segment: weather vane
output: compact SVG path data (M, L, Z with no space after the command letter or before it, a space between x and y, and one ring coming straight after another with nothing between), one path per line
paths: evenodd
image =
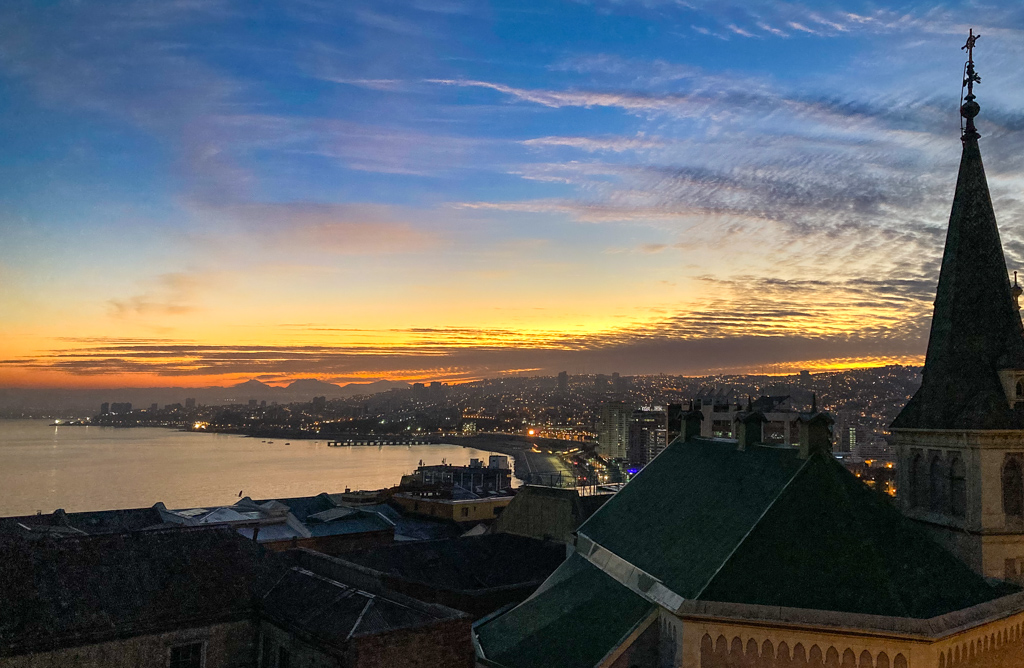
M969 139L978 139L980 135L974 125L974 117L980 112L980 107L975 101L975 96L973 92L973 85L982 81L974 69L973 48L980 35L975 35L972 28L969 32L969 36L966 43L961 49L967 51L968 60L965 65L965 70L961 94L961 116L966 119L966 127L960 126L963 132L962 137L963 142ZM963 87L967 87L967 95L963 96Z

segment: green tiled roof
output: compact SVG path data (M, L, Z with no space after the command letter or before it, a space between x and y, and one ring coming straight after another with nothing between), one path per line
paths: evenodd
M892 424L894 428L959 429L991 429L1024 428L1024 411L1010 409L997 374L999 368L1024 368L1024 329L1013 300L1004 256L977 139L968 139L964 143L957 183L949 221L921 387Z
M579 529L581 534L656 578L682 598L921 618L927 618L996 598L999 594L972 570L935 543L901 515L886 498L866 487L827 453L819 451L804 461L793 448L757 446L740 452L734 442L694 439L673 444Z
M708 600L916 618L928 618L988 601L1000 595L973 571L903 518L891 503L867 487L826 454L814 455L720 570L698 598Z
M581 527L578 531L633 565L662 580L669 589L688 599L696 598L782 490L804 463L793 448L756 447L739 452L735 442L719 442L708 439L694 439L685 443L677 441L656 458Z
M592 668L653 610L653 605L621 585L577 554L573 555L560 566L533 596L508 612L477 627L478 638L487 660L507 668Z
M734 440L695 438L685 442L677 440L578 529L580 534L655 578L684 599L926 619L979 604L1005 595L929 538L896 510L887 498L863 485L827 452L819 449L803 460L796 448L756 445L740 452ZM527 601L478 627L478 637L486 659L506 668L591 668L621 641L654 606L576 552ZM584 540L577 546L585 554L595 554L595 563L604 563ZM614 565L609 572L624 572Z

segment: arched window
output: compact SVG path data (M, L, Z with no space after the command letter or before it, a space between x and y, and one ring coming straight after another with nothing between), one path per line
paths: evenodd
M1013 517L1024 517L1024 482L1020 465L1016 458L1009 458L1003 466L1002 477L1003 508L1006 515Z
M1017 382L1015 390L1016 397L1019 399L1024 398L1024 386L1021 382Z
M955 517L966 517L967 496L966 491L966 474L963 460L955 455L949 466L949 482L950 514Z
M920 472L922 457L920 454L915 454L911 459L909 470L909 490L908 499L910 507L917 507L922 494L923 481Z
M935 455L932 459L929 469L929 509L934 512L941 513L947 513L948 505L945 489L946 478L944 471L943 463L939 455Z
M928 509L931 489L930 475L930 466L924 454L917 454L914 459L913 472L916 482L913 486L915 491L915 496L913 502L914 507Z

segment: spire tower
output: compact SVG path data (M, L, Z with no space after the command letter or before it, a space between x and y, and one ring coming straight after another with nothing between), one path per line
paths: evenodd
M1007 398L1007 371L1024 368L1024 330L1008 274L980 152L974 119L981 111L972 87L981 81L974 68L973 47L979 36L972 33L963 49L968 51L963 87L967 88L960 111L966 122L962 137L963 149L956 188L949 221L921 388L892 424L894 428L963 429L1024 428L1024 409L1018 409L1016 393ZM1008 385L1015 388L1016 378Z
M1010 282L978 142L980 135L974 122L980 111L973 87L981 81L974 68L973 50L978 37L972 30L963 49L967 51L960 111L962 118L962 154L942 259L921 386L891 425L895 437L899 505L906 516L920 523L928 533L982 575L1024 583L1024 331L1017 302L1024 290Z

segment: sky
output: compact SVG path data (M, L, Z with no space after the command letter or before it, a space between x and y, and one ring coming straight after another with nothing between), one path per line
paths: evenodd
M463 381L506 374L604 373L641 374L773 373L922 362L960 150L958 106L967 30L976 31L980 142L1010 270L1024 266L1024 8L1018 4L609 0L344 0L116 0L6 0L0 4L0 387L207 386L257 379L274 385L309 376L340 383L385 379Z

